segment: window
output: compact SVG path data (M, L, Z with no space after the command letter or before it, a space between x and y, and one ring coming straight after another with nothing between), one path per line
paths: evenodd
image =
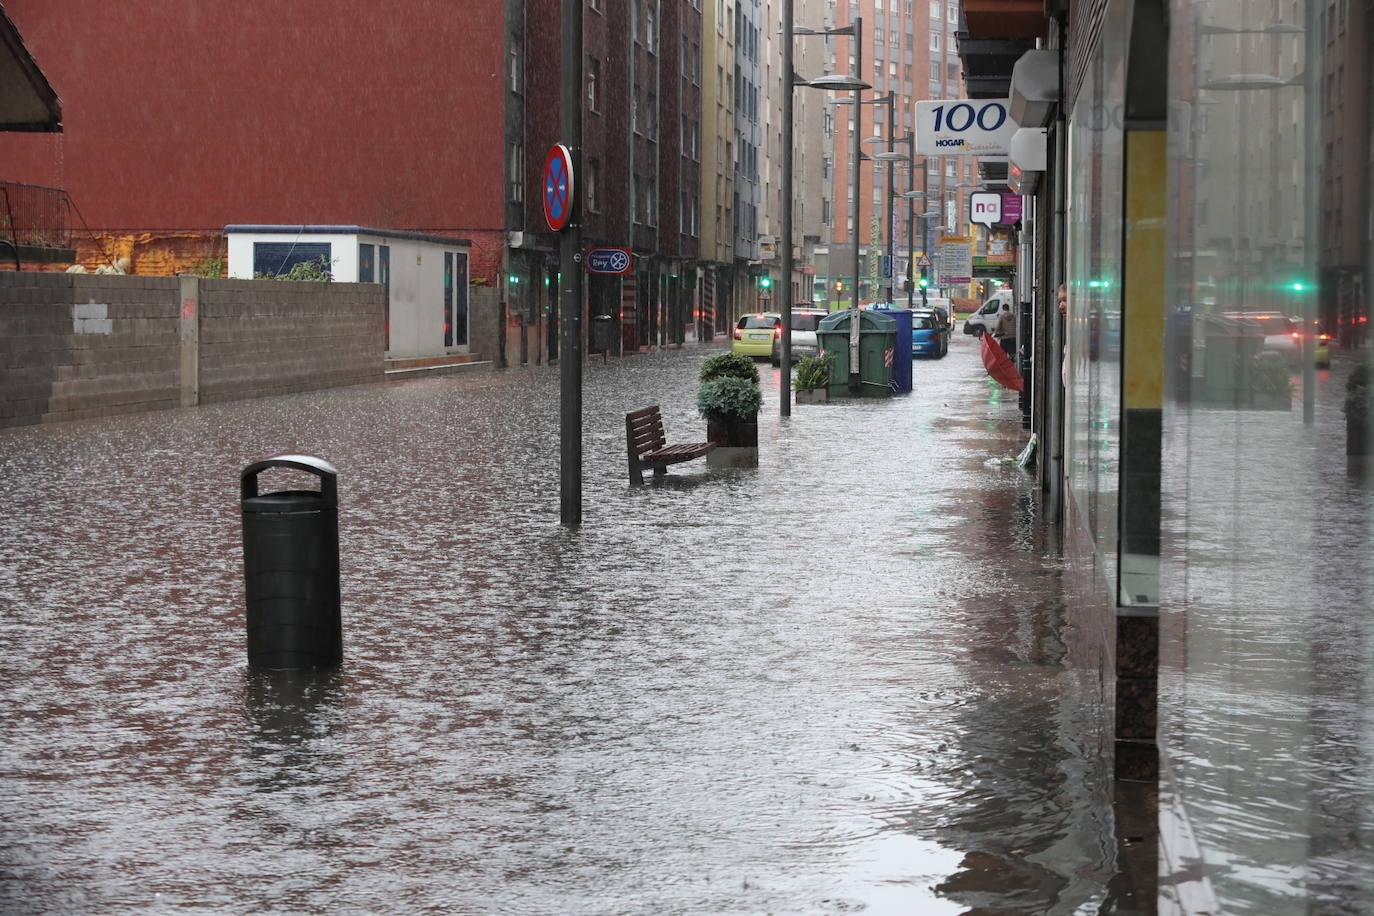
M590 157L587 163L586 186L583 195L589 212L600 212L598 194L600 165L599 160Z
M516 49L512 48L509 55L509 78L510 92L518 94L521 92L521 73L519 53Z
M323 260L327 264L333 264L331 243L255 242L253 246L254 268L254 277L274 278L288 273L295 265Z
M587 98L588 110L592 112L599 112L599 92L600 62L598 58L593 57L588 59L587 80Z
M370 283L375 282L375 246L371 244L359 244L359 253L358 283Z
M510 150L509 177L510 185L508 197L511 202L524 203L525 177L525 163L523 147L523 143L517 141L512 144Z
M930 49L937 51L941 49L941 33L932 31L930 35Z
M948 14L947 16L948 22L957 24L959 17L959 6L957 2L950 2L948 5Z
M644 34L643 41L649 53L657 53L658 47L657 0L645 0L642 21L644 25Z

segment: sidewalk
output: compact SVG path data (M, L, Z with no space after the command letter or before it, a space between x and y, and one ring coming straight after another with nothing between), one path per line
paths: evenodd
M760 469L716 475L684 464L662 486L627 487L623 413L658 402L671 442L702 438L694 403L696 369L711 346L586 362L584 526L569 531L558 524L558 371L544 367L481 372L0 433L0 530L0 635L6 648L0 688L7 710L3 792L11 799L3 896L33 912L189 906L208 912L305 910L583 913L876 912L1068 912L1106 900L1115 858L1101 686L1063 609L1063 568L1035 519L1032 479L1008 461L1025 444L1014 397L989 386L974 344L957 338L948 358L916 364L917 394L903 399L796 408L787 422L777 416L775 371L761 363ZM236 474L248 462L283 451L317 454L339 467L346 666L316 683L245 674Z

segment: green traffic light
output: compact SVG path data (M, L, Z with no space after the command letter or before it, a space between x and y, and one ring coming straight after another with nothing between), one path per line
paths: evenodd
M515 274L508 275L508 280L509 284L514 285L518 285L520 281L519 276Z
M928 278L922 277L919 281L919 286L923 289L927 288L929 284Z
M760 287L766 289L771 288L772 282L771 277L766 275L760 278Z

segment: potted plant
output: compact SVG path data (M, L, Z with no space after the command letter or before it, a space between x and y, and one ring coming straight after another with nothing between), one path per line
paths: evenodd
M1346 452L1348 456L1363 457L1370 455L1370 433L1374 426L1374 390L1374 363L1366 362L1355 367L1346 381L1346 393L1343 407L1346 417L1346 427L1347 431Z
M834 361L832 356L823 353L816 356L805 357L797 363L796 376L793 382L797 403L824 403L828 401L828 386Z
M1250 399L1250 408L1291 410L1292 386L1288 367L1278 354L1262 354L1250 359L1248 366L1248 384Z
M757 414L762 400L757 369L751 357L730 353L722 353L704 360L699 376L702 384L698 394L698 410L707 421L708 440L721 448L757 449Z
M729 353L723 353L711 357L705 360L700 371L700 381L704 383L723 377L732 377L747 380L757 386L759 382L758 371L751 357Z
M757 449L757 415L762 403L762 395L758 385L752 381L732 376L720 376L703 383L698 392L697 404L699 412L707 421L707 439L719 447Z

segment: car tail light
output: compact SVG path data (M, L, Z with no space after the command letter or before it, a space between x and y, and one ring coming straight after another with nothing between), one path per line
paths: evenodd
M1328 341L1331 339L1331 335L1325 333L1317 335L1319 341Z
M1291 336L1295 339L1299 339L1303 336L1301 332L1297 331L1292 331Z
M781 326L775 326L774 333L774 339L781 339Z
M742 338L741 332L739 328L736 328L733 333L733 340L741 340Z

